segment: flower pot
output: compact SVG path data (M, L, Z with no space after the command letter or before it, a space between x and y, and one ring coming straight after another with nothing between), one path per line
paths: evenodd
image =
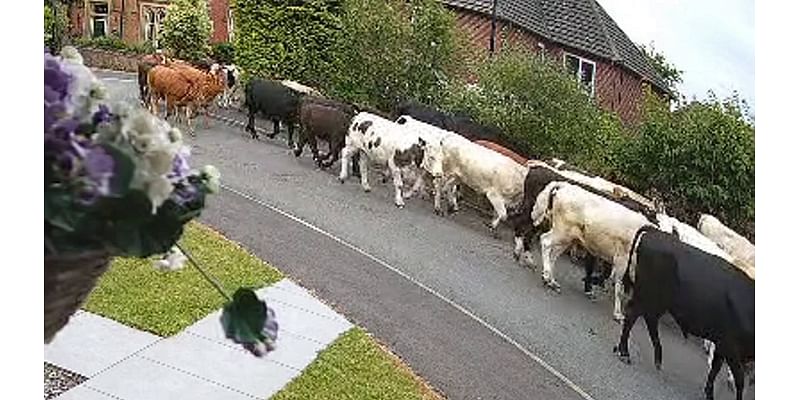
M93 290L98 279L108 268L111 258L108 253L101 251L87 251L87 252L53 255L45 255L45 270L44 289L45 293L44 310L44 342L49 343L58 331L64 327L70 318L84 302L89 293Z

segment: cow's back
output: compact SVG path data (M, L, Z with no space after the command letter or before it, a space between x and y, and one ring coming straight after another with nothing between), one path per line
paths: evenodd
M298 114L300 96L289 88L276 81L260 79L253 79L246 85L246 106L256 111L262 112L265 116L270 117L290 118Z
M488 189L494 190L507 197L521 197L523 191L527 168L520 165L508 157L474 143L459 135L451 135L442 141L442 148L444 153L443 168L445 172L455 174L462 182L476 191L484 193Z

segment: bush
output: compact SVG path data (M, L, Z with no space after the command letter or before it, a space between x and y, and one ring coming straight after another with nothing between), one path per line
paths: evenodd
M226 64L230 64L234 63L235 59L235 50L233 44L229 42L222 42L212 45L211 51L212 57L217 63Z
M59 39L63 41L66 34L68 23L68 10L66 5L59 1L60 2L55 2L57 9L57 18L50 3L48 2L44 4L44 45L50 48L61 47L54 41Z
M204 0L172 0L163 23L163 30L161 34L161 40L165 47L177 58L189 61L198 61L206 58L210 50L209 42L211 34L211 20L208 13L208 2Z
M459 48L461 44L457 39L454 16L436 0L414 0L409 2L396 0L346 0L343 21L344 28L341 61L343 67L328 84L327 91L350 101L369 105L380 109L391 110L399 103L410 99L429 104L438 104L443 100L448 77L456 73L461 65Z
M529 155L542 159L557 157L567 160L583 169L605 175L613 175L617 163L616 152L623 142L622 127L616 115L600 110L594 103L581 84L557 64L548 59L543 60L532 55L530 51L519 47L506 47L493 58L479 64L477 71L479 89L469 89L462 83L456 82L451 85L444 106L452 112L465 112L482 122L500 127L512 142L518 143L527 150Z
M313 85L318 85L329 77L338 66L336 58L341 28L340 20L342 1L336 0L283 1L279 0L236 0L234 8L235 27L234 44L237 64L248 75L266 77L275 77L292 79Z
M80 48L89 48L112 51L128 54L152 54L155 50L151 43L147 42L144 42L136 44L128 44L121 40L120 38L112 36L104 36L106 37L85 38L81 37L73 39L73 45Z
M755 126L745 118L747 107L736 95L722 100L716 98L712 93L708 99L681 104L673 113L662 103L649 94L645 104L645 117L639 129L639 135L625 147L621 169L629 184L637 188L655 188L666 202L670 213L690 224L695 224L701 213L712 213L732 228L754 240L755 198Z

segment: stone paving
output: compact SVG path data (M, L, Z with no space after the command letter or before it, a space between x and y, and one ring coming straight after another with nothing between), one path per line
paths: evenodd
M260 289L256 293L274 309L280 327L275 350L263 358L257 358L225 338L219 321L221 310L216 311L171 337L164 338L129 327L86 311L79 311L49 345L45 345L45 361L90 378L56 398L62 400L135 400L216 399L223 400L266 399L279 391L315 359L319 352L332 343L339 335L353 327L350 322L301 287L286 278L273 285Z

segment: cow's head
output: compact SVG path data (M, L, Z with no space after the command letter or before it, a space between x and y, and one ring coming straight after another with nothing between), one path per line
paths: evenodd
M399 167L405 167L413 165L418 168L421 167L425 158L425 143L421 138L419 142L415 143L403 150L399 149L395 151L394 160L395 164Z
M419 138L419 144L425 145L424 160L423 158L422 168L429 172L434 178L439 178L443 176L443 139L439 140L431 140L426 143L423 139Z

